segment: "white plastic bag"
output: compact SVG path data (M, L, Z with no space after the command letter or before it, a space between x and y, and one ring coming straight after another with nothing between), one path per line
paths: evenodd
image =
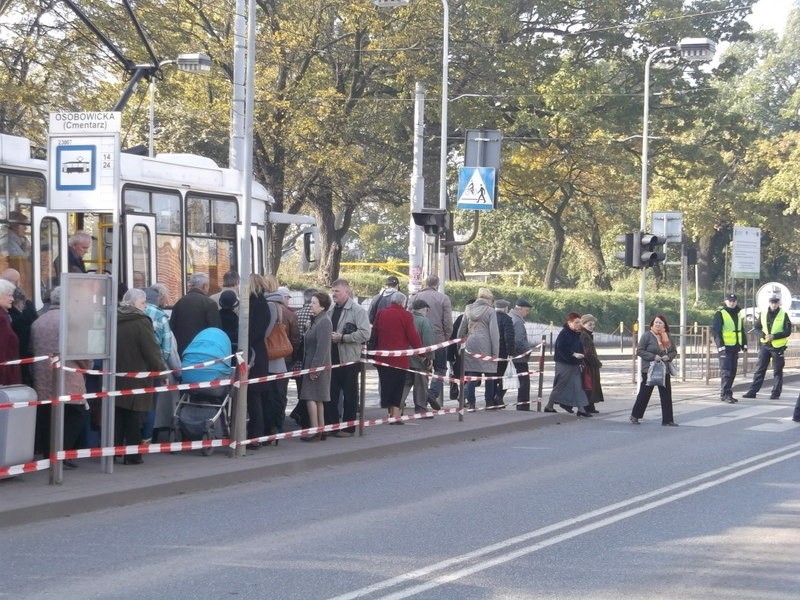
M503 389L508 390L515 390L519 389L519 380L516 369L513 362L509 361L506 368L502 381Z

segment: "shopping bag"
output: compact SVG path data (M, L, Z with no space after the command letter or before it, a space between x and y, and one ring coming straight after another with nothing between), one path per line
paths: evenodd
M646 386L665 386L666 380L666 363L658 361L653 361L650 366L648 372Z
M581 371L582 387L584 391L591 391L593 388L593 375L591 369L586 365L581 365Z
M503 389L508 390L515 390L519 389L519 380L516 369L513 362L509 361L506 368L505 372L503 376L502 383Z

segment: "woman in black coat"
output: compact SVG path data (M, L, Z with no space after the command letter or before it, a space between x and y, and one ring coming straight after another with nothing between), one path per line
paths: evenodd
M553 386L545 412L556 412L552 405L556 403L567 412L572 413L574 407L578 407L577 416L582 417L588 417L592 415L584 409L588 403L582 384L580 367L584 358L584 352L581 337L581 315L572 311L567 316L566 321L556 340L554 348L555 374Z
M605 401L600 380L600 369L602 365L597 353L593 338L593 333L597 323L597 319L592 314L584 314L581 319L582 326L581 337L584 350L584 370L582 380L584 384L584 389L589 403L587 408L587 412L592 413L599 413L594 404ZM587 378L590 385L587 389Z

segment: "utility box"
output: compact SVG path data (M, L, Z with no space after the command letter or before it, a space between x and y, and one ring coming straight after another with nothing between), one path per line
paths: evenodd
M12 466L32 461L34 457L34 443L37 406L32 406L18 408L0 409L0 466ZM31 402L37 400L37 395L35 390L27 386L21 385L11 385L7 386L0 386L0 404L19 402Z

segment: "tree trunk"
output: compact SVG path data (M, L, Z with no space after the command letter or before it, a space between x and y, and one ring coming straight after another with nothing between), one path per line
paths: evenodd
M592 277L592 283L594 287L600 290L611 291L612 287L610 278L608 274L606 265L601 246L601 238L599 229L596 225L592 227L590 246L589 250L591 251L594 260L595 266Z
M703 290L710 290L713 285L713 278L711 266L711 252L713 237L700 237L697 243L697 263L696 268L698 272L698 291Z
M554 238L546 271L543 284L545 289L551 290L555 289L556 272L562 260L566 236L564 228L559 217L547 220L551 223Z

